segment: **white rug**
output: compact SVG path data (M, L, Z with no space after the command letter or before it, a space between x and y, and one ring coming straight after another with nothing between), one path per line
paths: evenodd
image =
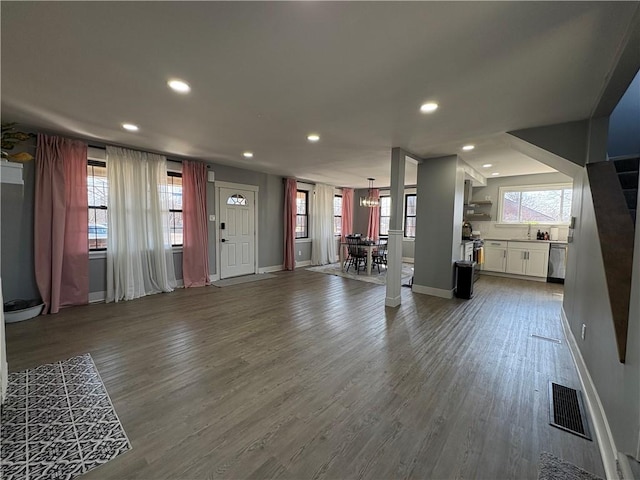
M369 277L362 269L359 274L355 272L354 268L350 268L349 272L343 271L339 262L326 265L306 268L310 271L327 274L380 285L386 285L386 268L381 267L379 274L376 266L372 268L372 273ZM409 284L413 275L413 264L403 263L402 266L402 284Z
M39 366L33 369L9 374L6 400L2 407L0 433L1 479L18 480L73 479L131 449L131 445L123 429L90 354L85 354L63 361Z

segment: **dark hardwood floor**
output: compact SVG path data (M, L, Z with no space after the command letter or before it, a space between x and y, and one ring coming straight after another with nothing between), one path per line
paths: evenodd
M134 449L86 475L90 479L286 478L290 479L395 478L536 478L539 453L545 450L598 475L605 476L596 444L548 425L548 380L581 388L563 334L559 316L562 286L493 277L480 277L473 300L444 300L403 290L402 307L395 309L384 308L385 287L298 269L294 272L279 272L275 279L223 288L210 287L182 290L117 304L98 304L67 309L61 313L6 326L9 368L12 372L88 352L92 355ZM561 344L537 338L531 334L560 339Z

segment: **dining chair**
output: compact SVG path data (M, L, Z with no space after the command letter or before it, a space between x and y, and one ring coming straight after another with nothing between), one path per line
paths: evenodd
M377 268L380 274L380 265L387 266L387 257L388 243L388 239L384 239L380 238L377 247L372 253L372 262Z
M357 236L350 236L345 237L347 241L348 256L346 261L347 265L346 271L348 272L350 267L354 265L358 274L359 274L360 264L361 264L366 268L367 259L367 255L366 251L360 248L359 245L361 241L361 237Z

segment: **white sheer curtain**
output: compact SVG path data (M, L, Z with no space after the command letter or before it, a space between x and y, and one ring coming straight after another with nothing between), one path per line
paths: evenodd
M322 184L317 184L315 188L315 195L311 214L312 222L312 249L311 262L315 265L322 265L335 262L336 252L336 238L334 235L334 213L333 209L334 187Z
M133 150L107 146L106 153L107 164L108 196L107 284L107 302L133 299L155 293L172 291L176 285L172 251L169 236L169 219L166 157Z

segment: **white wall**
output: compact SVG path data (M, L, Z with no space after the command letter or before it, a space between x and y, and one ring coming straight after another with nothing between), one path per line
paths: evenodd
M529 230L527 226L498 224L497 220L498 214L499 188L503 187L566 183L573 183L572 178L558 172L551 173L493 178L487 179L487 186L473 188L472 201L492 200L492 207L477 208L477 211L488 211L491 216L491 221L471 221L473 229L481 231L482 238L491 239L525 238ZM549 232L551 225L539 224L531 226L531 235L534 240L538 229ZM559 240L567 240L568 226L559 226Z

